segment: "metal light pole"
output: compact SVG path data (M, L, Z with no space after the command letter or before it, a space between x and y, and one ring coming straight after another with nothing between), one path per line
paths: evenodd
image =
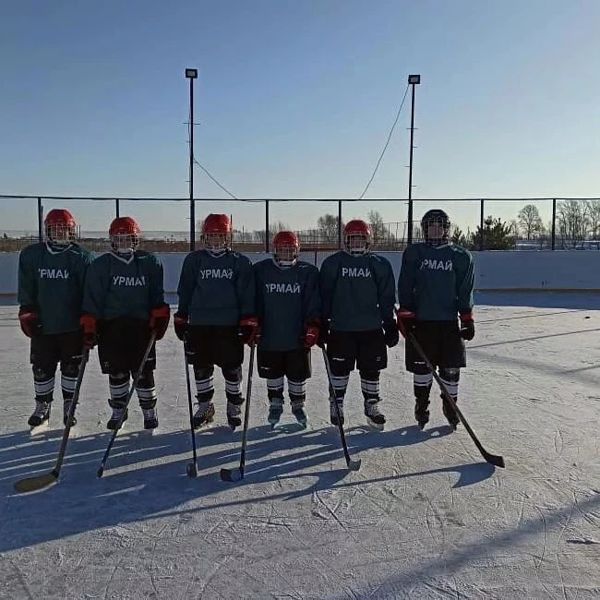
M185 77L189 79L189 126L190 130L189 149L189 173L190 223L190 251L195 251L195 214L194 191L193 183L194 155L194 136L193 95L193 81L198 77L198 73L197 69L185 68Z
M413 156L414 124L415 102L415 86L420 84L420 75L416 74L408 76L408 84L412 86L411 122L410 133L410 152L409 175L408 198L408 229L407 244L411 244L413 240L413 209L412 190Z

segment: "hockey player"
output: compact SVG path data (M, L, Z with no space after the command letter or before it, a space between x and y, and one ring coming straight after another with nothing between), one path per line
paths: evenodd
M178 286L179 305L174 320L176 335L185 343L189 362L193 364L197 391L197 408L192 422L196 428L213 421L215 410L212 400L214 394L213 375L215 364L221 368L225 382L225 389L227 400L227 417L229 425L233 430L241 425L241 406L244 401L241 392L243 343L254 344L258 333L258 322L255 315L255 289L251 263L247 257L231 250L231 222L226 214L208 214L202 226L203 249L189 253L183 264Z
M466 366L464 340L472 340L475 334L474 321L472 313L474 276L472 256L467 250L451 243L449 239L450 221L448 216L443 210L435 209L426 212L421 221L421 226L425 242L411 245L404 251L398 285L399 309L397 313L399 329L405 338L412 332L430 361L439 374L453 399L457 401L460 368ZM429 399L433 376L411 343L407 339L405 354L406 369L414 375L415 416L419 426L422 430L429 420ZM454 430L458 424L459 418L442 395L444 415Z
M320 269L320 285L322 304L322 343L326 341L332 379L332 392L330 400L330 417L332 424L338 425L334 403L337 401L343 425L343 402L350 374L356 364L360 374L362 391L364 398L364 412L370 424L379 429L383 429L386 420L379 408L379 372L387 366L387 347L393 347L398 343L399 337L394 316L395 292L393 271L388 260L371 252L370 248L372 236L370 226L362 220L352 220L344 227L344 249L325 259Z
M256 305L260 328L260 336L258 344L258 372L260 377L267 379L269 406L268 421L273 428L279 421L283 411L284 399L284 377L287 377L289 397L293 414L302 427L306 427L307 419L304 407L306 394L306 380L311 374L310 349L318 342L320 327L320 312L319 273L316 267L298 259L300 247L297 235L290 231L280 231L273 239L273 256L254 265L256 289Z
M44 219L45 241L28 246L21 253L19 259L18 283L19 320L23 333L31 339L30 356L33 372L36 407L27 424L35 428L48 420L53 397L56 367L60 363L62 392L64 403L63 421L66 423L75 387L82 351L82 336L79 322L85 274L86 270L92 259L92 255L75 243L76 221L67 209L52 209Z
M132 217L118 217L111 222L109 233L111 250L96 259L89 268L86 280L81 321L84 332L84 344L90 348L97 342L102 373L109 375L111 416L106 427L114 431L128 416L126 404L130 383L130 375L135 377L153 331L157 340L162 338L168 326L170 312L164 298L162 265L153 254L138 249L141 228ZM137 395L143 414L145 429L155 429L158 425L156 406L157 399L153 372L157 363L154 344L137 383Z

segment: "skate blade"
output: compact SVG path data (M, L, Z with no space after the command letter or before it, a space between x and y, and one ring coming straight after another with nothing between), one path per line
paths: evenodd
M378 431L383 431L385 428L385 423L383 424L378 424L373 421L369 418L367 416L367 425L372 429Z
M198 431L204 429L209 429L210 427L215 425L214 421L214 417L210 419L205 421L197 425L194 425L194 431Z
M31 437L34 437L43 433L47 432L50 428L49 424L49 420L45 421L39 425L35 426L30 426L30 432L29 432Z

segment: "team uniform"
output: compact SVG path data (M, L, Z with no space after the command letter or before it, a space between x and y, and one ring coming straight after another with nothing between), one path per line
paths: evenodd
M464 339L472 339L474 335L474 324L472 315L474 276L472 256L467 250L448 242L449 220L443 210L428 211L423 218L422 225L426 242L410 245L404 252L398 286L399 309L398 314L399 327L405 337L409 331L414 334L425 354L439 374L453 400L458 400L458 386L461 368L466 366ZM429 420L429 397L434 377L408 338L405 349L405 359L406 369L414 374L415 417L422 429ZM459 420L455 412L442 396L444 414L452 427L456 428ZM430 234L435 227L435 235ZM460 314L460 327L458 320Z
M331 422L337 424L336 410L332 402L337 401L343 423L343 404L350 373L356 365L360 373L365 413L370 423L378 428L383 428L386 419L379 409L379 372L387 367L387 347L392 347L398 343L398 334L394 317L395 287L393 272L388 260L369 251L370 239L370 228L365 222L356 220L348 222L344 231L346 250L338 252L324 260L320 272L320 283L323 329L326 341L331 374Z
M95 260L89 268L85 285L82 322L87 345L93 346L97 336L99 358L102 372L109 376L110 397L108 402L113 414L107 424L107 428L116 430L127 418L127 399L130 387L130 377L135 377L153 332L158 340L163 337L169 318L169 306L164 302L163 269L157 257L150 253L137 249L139 228L132 218L124 217L113 220L110 232L112 249ZM143 366L136 390L146 429L153 429L159 425L155 406L157 399L153 372L157 363L154 343L147 360Z
M174 320L176 334L184 341L189 362L193 365L197 392L198 407L193 419L194 427L198 427L213 420L215 411L213 402L214 386L213 374L215 365L220 366L225 382L228 424L234 429L241 424L241 406L244 401L241 392L243 349L244 342L253 344L257 327L255 312L255 289L251 263L247 257L229 249L230 223L228 215L209 215L202 226L206 248L188 254L183 264L178 286L179 305Z
M284 399L284 381L287 377L288 393L293 414L302 426L306 426L307 419L304 407L306 395L306 381L311 375L310 348L318 341L321 310L319 288L319 271L315 266L297 259L299 251L299 240L293 232L279 232L275 237L273 243L275 250L273 258L268 258L254 265L257 316L260 324L260 333L257 356L259 377L267 379L269 406L268 422L273 426L277 425L283 411Z
M36 427L48 420L54 391L56 367L60 364L62 394L64 402L64 420L66 420L75 388L82 351L82 335L79 322L85 274L92 257L90 253L72 241L75 229L75 221L67 210L55 209L49 212L45 220L47 241L28 246L19 255L18 286L19 318L23 332L31 338L30 356L33 372L36 407L28 422L31 427ZM64 228L63 234L56 235L59 228Z

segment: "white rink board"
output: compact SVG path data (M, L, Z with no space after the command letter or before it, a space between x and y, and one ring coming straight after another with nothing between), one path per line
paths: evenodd
M487 251L485 252L473 252L475 264L475 285L478 290L600 290L600 251ZM0 253L0 297L13 302L16 294L18 253ZM187 253L163 253L158 255L164 266L166 293L175 294L182 263ZM380 253L391 261L396 279L399 273L402 257L402 252L385 252ZM304 260L319 265L328 253L307 252L301 255ZM254 263L269 255L262 253L247 254Z
M198 433L200 476L194 481L185 476L190 446L181 346L171 331L157 349L160 429L153 437L140 432L141 414L135 405L125 430L119 436L102 481L94 475L107 441L107 387L94 355L85 378L76 436L71 443L59 485L42 493L18 497L12 491L15 480L51 469L59 441L59 405L52 416L54 428L32 440L25 424L32 407L32 389L26 341L18 329L15 307L0 307L0 599L189 599L287 598L300 599L537 599L586 600L600 597L600 455L598 437L600 409L599 312L592 309L594 297L556 294L517 296L505 295L478 298L476 339L469 344L469 364L462 381L460 404L487 449L506 455L507 468L494 470L484 463L464 430L449 434L435 393L430 428L420 435L412 423L411 378L402 370L403 345L390 352L390 368L382 375L382 394L389 425L383 433L365 431L356 373L352 378L347 402L348 436L352 455L363 458L360 472L347 473L335 431L328 426L325 374L317 352L313 352L314 378L308 383L310 430L294 433L270 432L266 424L265 382L254 378L246 478L238 484L222 483L218 476L219 467L236 465L240 435L225 429L222 379L216 375L217 427ZM292 422L286 405L286 423Z

